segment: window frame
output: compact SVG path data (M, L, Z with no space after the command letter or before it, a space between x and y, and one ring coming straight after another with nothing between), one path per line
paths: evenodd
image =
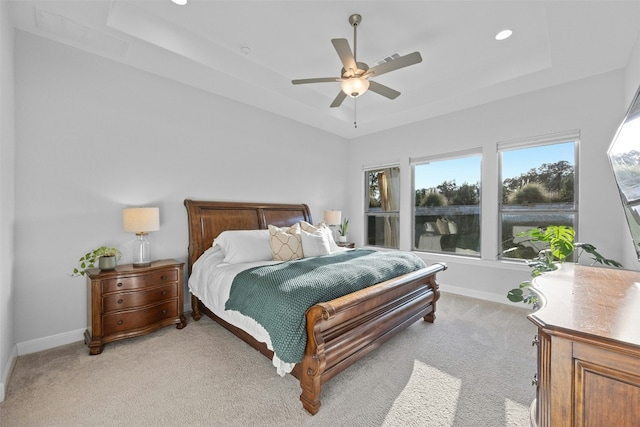
M400 183L397 195L398 201L398 209L390 211L370 212L369 189L369 173L375 171L380 171L385 169L398 168L398 179L401 180L402 176L402 170L400 162L399 162L386 163L363 166L362 171L364 193L363 197L364 213L364 218L363 225L365 246L386 249L400 249L401 231L401 207L402 187ZM388 217L392 217L397 219L397 240L398 242L396 246L388 246L369 243L369 217L383 218Z
M409 161L411 169L411 237L411 250L421 252L442 255L457 256L482 259L482 199L483 187L482 183L483 171L483 160L484 152L483 147L479 146L463 150L456 151L432 155L416 157L410 157ZM479 225L479 247L478 254L466 254L444 251L431 251L417 248L415 243L416 229L416 198L415 167L421 165L432 162L452 160L478 156L480 162L479 189L478 217Z
M546 215L557 215L570 213L574 216L573 226L575 233L575 240L578 241L579 227L579 162L580 130L572 130L568 131L510 141L501 142L496 145L497 167L497 193L498 199L497 222L497 241L499 251L497 255L499 260L516 261L523 260L523 258L518 258L504 257L502 244L503 226L503 215L513 215L528 212L537 212ZM504 177L502 176L503 170L503 152L529 148L541 147L551 145L556 145L573 142L574 171L573 184L574 193L573 202L573 209L559 209L511 210L503 208L503 189Z

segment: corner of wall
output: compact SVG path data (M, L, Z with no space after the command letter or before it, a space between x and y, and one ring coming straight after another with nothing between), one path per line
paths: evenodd
M6 392L11 375L17 359L17 346L14 346L11 352L7 363L3 370L2 375L0 379L0 402L3 402L5 400Z

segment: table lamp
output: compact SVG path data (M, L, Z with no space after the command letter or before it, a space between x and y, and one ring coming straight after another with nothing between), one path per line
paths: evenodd
M334 240L336 240L336 234L335 227L341 224L341 211L337 210L325 210L324 213L324 220L325 224L329 226L333 233Z
M129 232L134 232L136 235L133 245L133 267L142 267L149 266L151 262L150 251L150 243L146 236L149 232L159 230L159 207L141 207L139 208L127 208L123 209L123 221L124 231Z

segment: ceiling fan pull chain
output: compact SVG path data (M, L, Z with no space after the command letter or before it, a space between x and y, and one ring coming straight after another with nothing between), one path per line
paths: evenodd
M357 128L357 98L354 98L354 128Z

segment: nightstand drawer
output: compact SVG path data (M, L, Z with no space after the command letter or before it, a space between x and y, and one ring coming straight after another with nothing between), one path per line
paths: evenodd
M104 333L105 336L122 331L132 331L136 329L141 328L160 321L178 316L178 300L172 300L158 305L139 310L124 312L119 312L104 315L103 321Z
M177 297L178 291L176 282L162 286L143 290L135 292L124 292L108 295L103 298L103 313L108 313L114 311L143 306L160 302Z
M147 274L136 275L104 280L102 281L103 293L115 292L125 290L134 290L143 288L154 285L158 285L164 283L174 282L178 280L178 272L175 268L170 270L154 272Z

